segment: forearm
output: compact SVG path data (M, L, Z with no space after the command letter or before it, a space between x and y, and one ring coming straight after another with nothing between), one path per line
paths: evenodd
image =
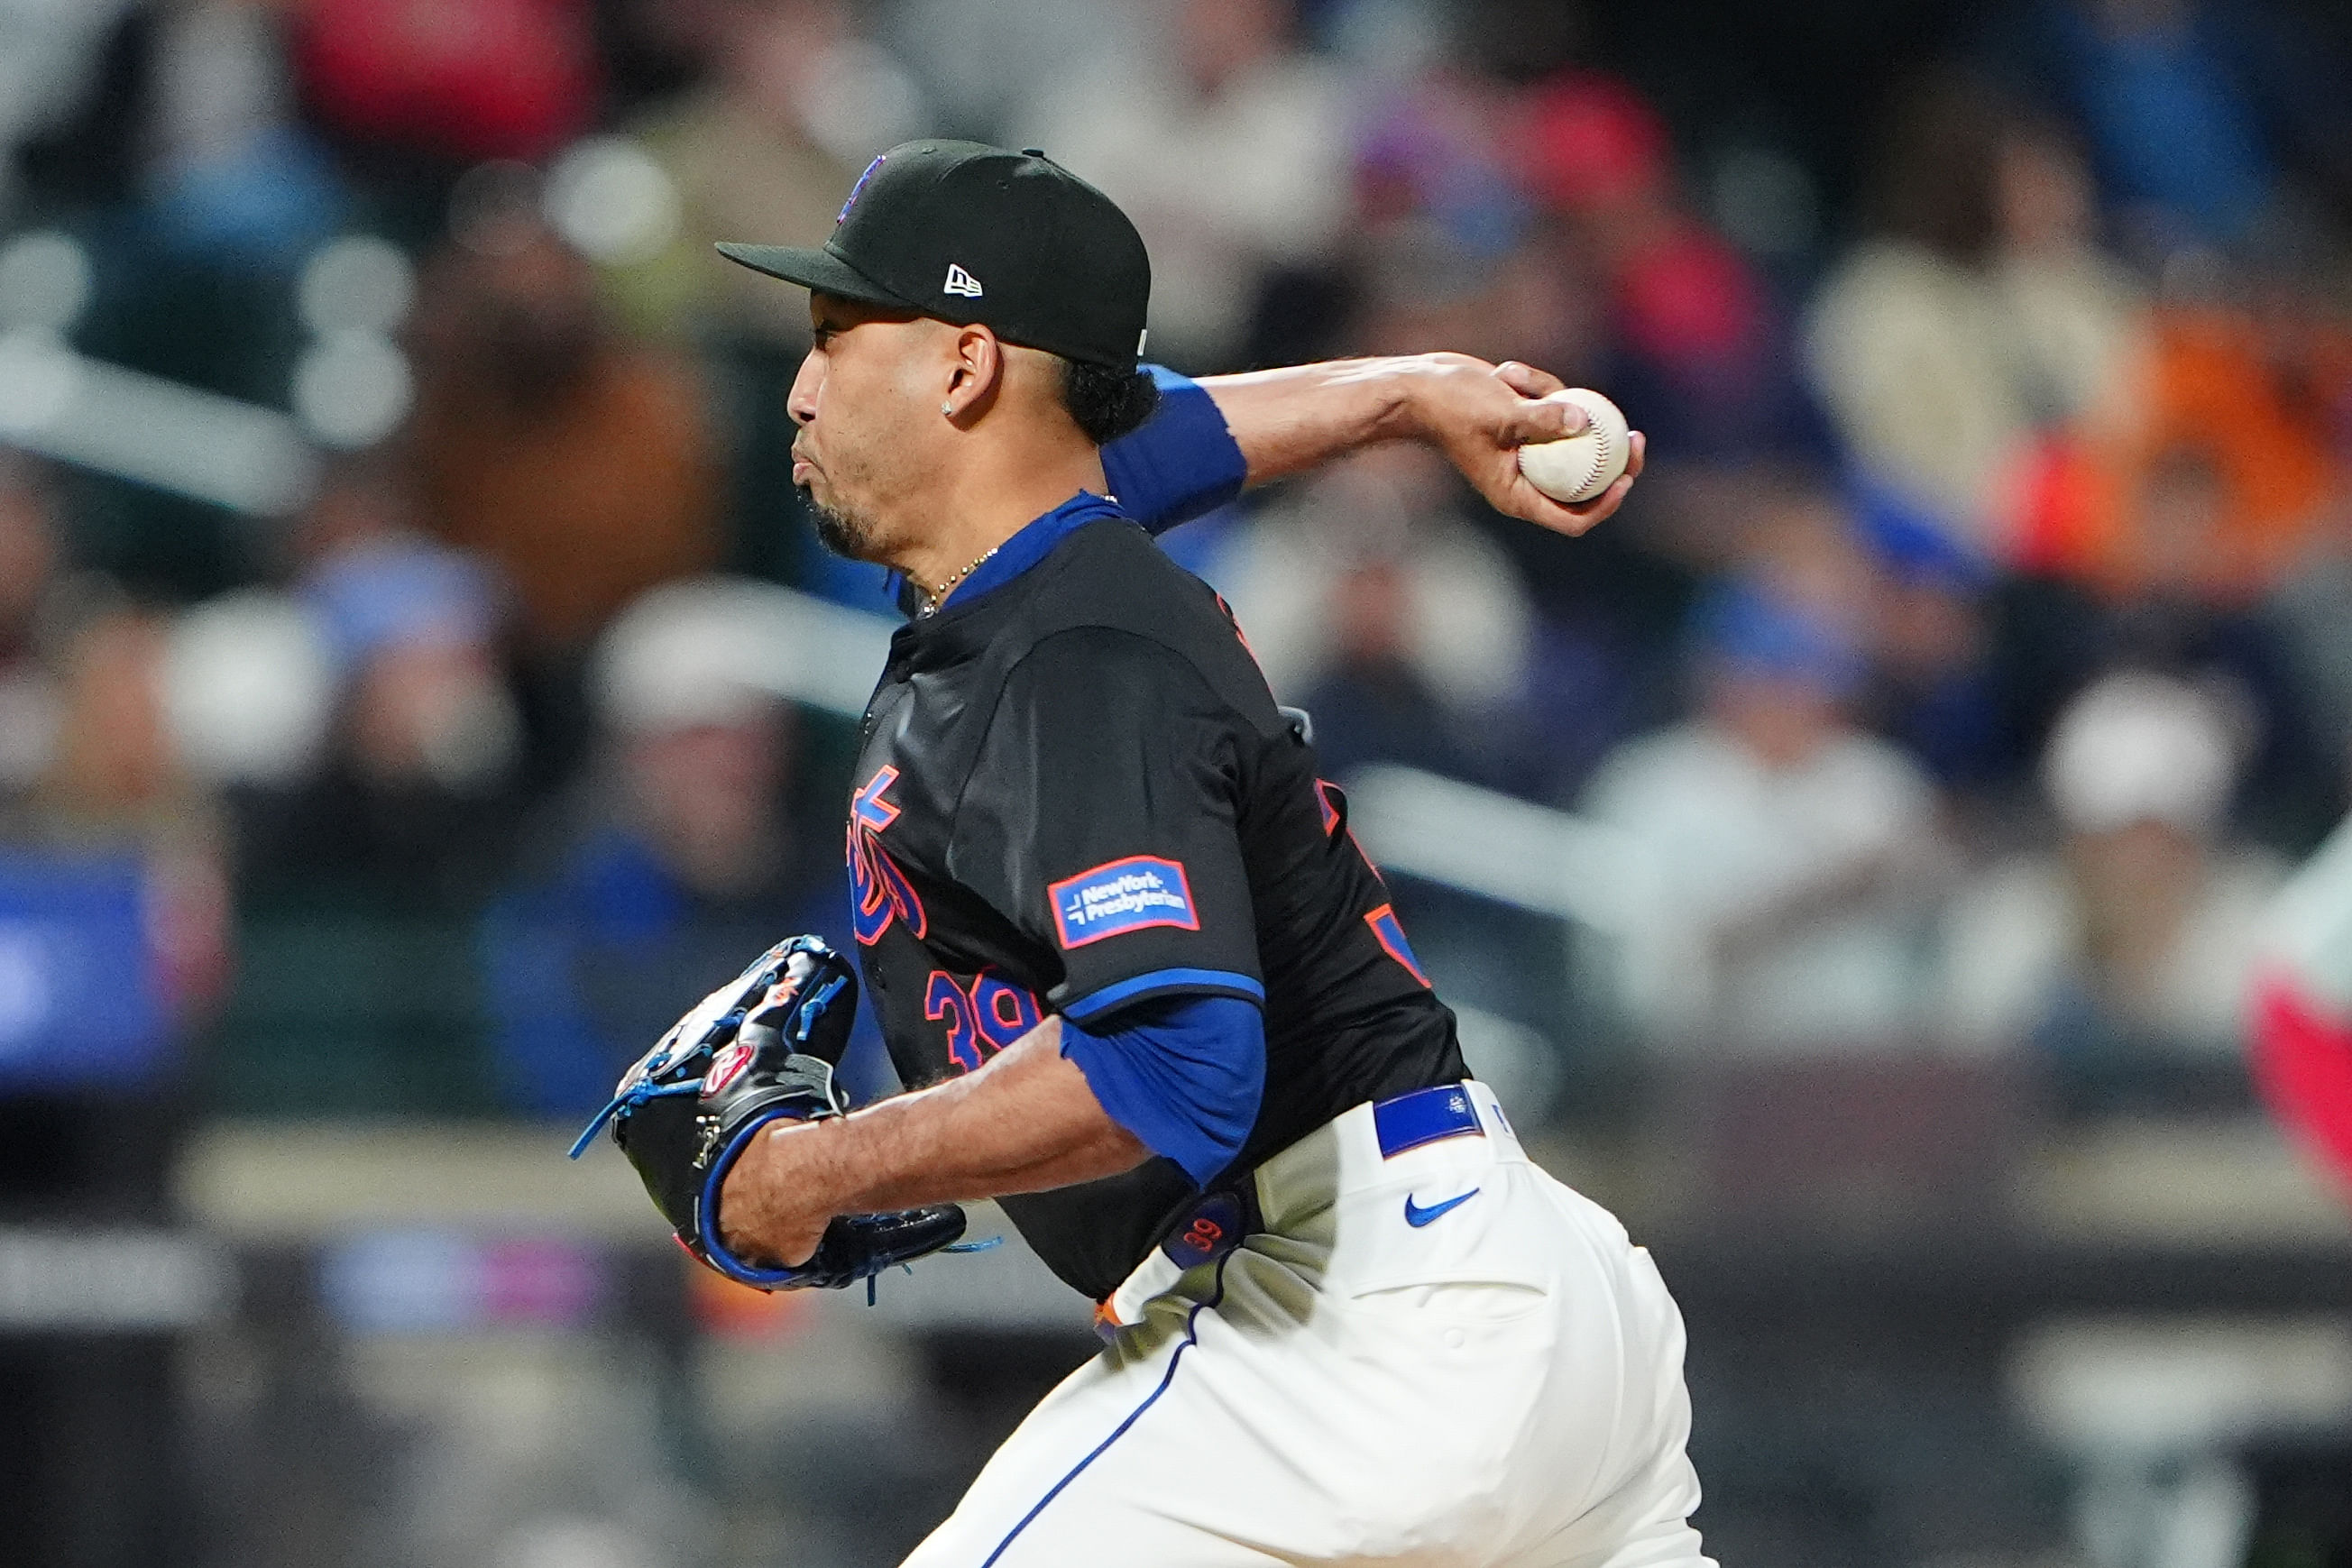
M1244 486L1259 485L1304 472L1358 447L1397 439L1422 440L1441 452L1496 510L1565 534L1579 535L1617 510L1645 462L1645 438L1634 431L1625 473L1599 497L1567 506L1538 491L1519 470L1517 449L1521 444L1555 440L1586 429L1586 416L1575 404L1549 400L1562 386L1558 378L1513 361L1496 365L1461 353L1433 353L1335 361L1213 378L1196 383L1209 395L1246 465Z
M785 1179L803 1185L801 1202L829 1213L862 1213L1050 1189L1124 1172L1146 1159L1149 1150L1105 1113L1077 1066L1060 1054L1061 1019L1051 1018L976 1071L927 1089L885 1100L842 1119L784 1127L766 1140L776 1161L794 1167Z
M1215 403L1248 465L1247 484L1255 486L1306 471L1358 446L1419 434L1413 392L1422 379L1456 367L1485 374L1490 367L1459 355L1423 355L1343 360L1206 378L1198 382Z

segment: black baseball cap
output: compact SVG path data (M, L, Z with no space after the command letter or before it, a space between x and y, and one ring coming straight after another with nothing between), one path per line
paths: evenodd
M1004 340L1087 362L1132 370L1141 352L1150 289L1149 256L1135 226L1110 199L1034 149L1017 152L969 141L921 140L896 146L873 160L852 189L822 249L720 242L718 251L743 266L815 290L879 306L908 309L959 325L986 324Z

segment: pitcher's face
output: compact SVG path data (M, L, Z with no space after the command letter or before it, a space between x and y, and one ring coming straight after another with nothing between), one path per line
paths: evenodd
M814 340L788 397L788 412L799 428L792 447L792 480L806 496L822 541L836 553L857 559L881 559L910 522L905 505L939 424L940 335L955 329L927 318L872 307L819 292L811 294Z

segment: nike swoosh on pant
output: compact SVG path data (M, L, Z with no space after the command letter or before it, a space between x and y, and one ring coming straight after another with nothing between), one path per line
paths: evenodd
M1408 1225L1416 1228L1424 1227L1476 1196L1481 1189L1474 1187L1453 1197L1425 1207L1417 1206L1410 1193L1404 1200L1404 1217Z

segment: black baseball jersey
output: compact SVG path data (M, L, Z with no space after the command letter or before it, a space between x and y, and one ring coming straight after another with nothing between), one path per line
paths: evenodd
M1147 998L1217 994L1263 1002L1266 1065L1258 1117L1231 1171L1245 1171L1351 1106L1465 1076L1450 1011L1434 998L1406 944L1382 884L1347 831L1344 797L1317 778L1314 747L1277 706L1220 598L1166 558L1135 522L1100 503L1060 509L1032 528L1075 521L1033 567L990 591L901 627L866 714L847 831L856 935L870 997L899 1076L912 1088L974 1069L1053 1013L1098 1025ZM1012 1220L1059 1278L1097 1300L1115 1289L1196 1194L1181 1167L1160 1156L1116 1178L1003 1201Z

